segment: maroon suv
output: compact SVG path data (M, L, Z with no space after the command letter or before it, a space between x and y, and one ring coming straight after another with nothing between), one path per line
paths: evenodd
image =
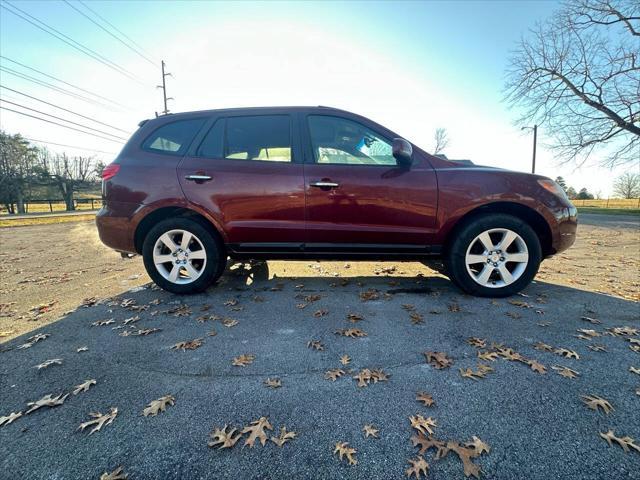
M323 107L284 107L214 110L167 115L143 122L113 163L106 167L103 174L103 206L96 218L101 240L108 246L121 252L142 254L147 273L161 287L176 294L203 291L223 273L228 259L325 259L418 260L444 271L462 290L478 296L508 296L527 286L536 274L541 260L572 246L577 228L576 210L557 183L545 177L448 161L431 155L373 121L345 111Z

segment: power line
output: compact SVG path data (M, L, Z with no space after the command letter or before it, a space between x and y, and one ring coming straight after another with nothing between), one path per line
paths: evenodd
M0 7L5 9L11 13L26 21L41 30L51 35L72 47L108 67L143 85L145 85L136 76L127 70L98 53L71 38L42 21L31 15L5 0L3 3L0 3ZM22 15L6 7L6 5L22 13ZM23 14L34 20L34 21L28 20ZM40 23L39 25L33 21Z
M121 144L122 142L117 140L105 137L75 128L52 121L22 112L5 107L0 105L0 109L6 110L15 113L28 117L36 119L44 122L53 124L72 130L106 140Z
M38 98L0 84L0 87L23 96L40 102L53 107L83 118L102 125L124 133L129 134L130 132L100 121L94 119L90 117L80 114L68 109L59 106Z
M127 107L115 101L80 87L48 74L34 68L30 67L12 59L2 55L0 55L0 59L3 59L44 76L57 81L74 88L104 100L112 103L118 106L123 108L127 108Z
M122 36L138 48L142 52L146 54L151 57L154 55L151 55L141 46L131 38L124 33L90 7L82 0L77 1L84 6L88 10L101 20L112 28ZM154 60L154 65L157 65L157 60Z
M43 115L81 127L90 130L122 140L126 140L125 138L100 130L94 128L89 126L68 120L67 119L50 114L13 102L6 100L0 98L0 102L8 103L37 113Z
M110 31L97 22L72 4L67 0L63 0L68 6L72 8L87 19L118 41L145 60L155 67L156 65L153 61L133 47L115 35Z
M81 95L51 84L42 80L36 79L36 78L23 73L18 72L12 69L6 67L0 66L0 70L20 78L37 84L51 89L78 99L80 99L92 104L98 105L106 108L110 108L108 106L102 103L90 98Z
M114 152L110 152L99 150L88 148L80 147L72 145L62 144L46 141L35 139L25 137L21 137L26 140L32 142L58 146L77 149L91 152L102 153L112 155L118 155Z

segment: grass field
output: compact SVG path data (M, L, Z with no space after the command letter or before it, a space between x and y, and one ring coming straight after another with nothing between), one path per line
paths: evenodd
M575 199L570 201L577 207L589 207L601 209L640 209L640 199L624 199L612 198L610 199L599 199L579 200Z
M17 219L3 218L0 217L0 228L15 227L38 225L52 224L74 222L78 222L92 220L96 217L94 213L88 213L84 215L54 216L48 217L24 218Z

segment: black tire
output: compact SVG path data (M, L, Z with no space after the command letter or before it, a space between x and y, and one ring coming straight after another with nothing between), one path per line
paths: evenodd
M207 226L196 220L188 218L177 217L164 220L160 222L149 231L144 240L142 250L143 260L146 271L151 278L158 286L167 291L178 294L188 294L202 292L220 277L226 267L226 253L222 244ZM177 229L184 230L196 236L200 241L206 253L206 263L198 278L190 283L175 283L164 277L157 269L153 257L154 249L156 242L164 233Z
M533 279L537 273L542 258L541 245L538 237L529 224L514 216L506 214L485 214L472 218L456 229L451 242L448 246L445 256L446 271L453 283L465 292L474 296L489 297L505 297L513 295L525 288ZM512 231L519 235L526 245L529 257L526 267L519 278L512 283L501 287L487 287L475 281L467 270L467 266L465 261L467 250L476 237L483 232L497 228L504 228Z

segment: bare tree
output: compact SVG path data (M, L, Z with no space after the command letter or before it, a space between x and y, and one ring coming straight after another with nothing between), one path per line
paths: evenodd
M614 195L627 199L640 198L640 174L627 172L619 176L614 183Z
M86 157L78 156L70 157L65 153L53 155L46 149L41 149L39 152L39 158L45 175L53 182L60 192L64 199L67 211L75 211L74 194L80 187L85 186L93 179L95 174L94 161L93 157Z
M638 161L640 145L640 3L636 0L570 0L550 20L531 29L529 38L521 40L510 60L510 65L507 71L506 98L511 105L520 108L519 124L535 123L544 126L558 157L564 161L574 160L582 164L596 149L602 152L601 164L609 166Z
M0 130L0 201L4 203L9 213L25 213L25 197L29 195L36 173L36 150L31 144L18 134L12 136Z
M434 155L444 152L442 151L448 146L449 142L448 134L446 128L437 128L434 135L435 145L433 151Z

